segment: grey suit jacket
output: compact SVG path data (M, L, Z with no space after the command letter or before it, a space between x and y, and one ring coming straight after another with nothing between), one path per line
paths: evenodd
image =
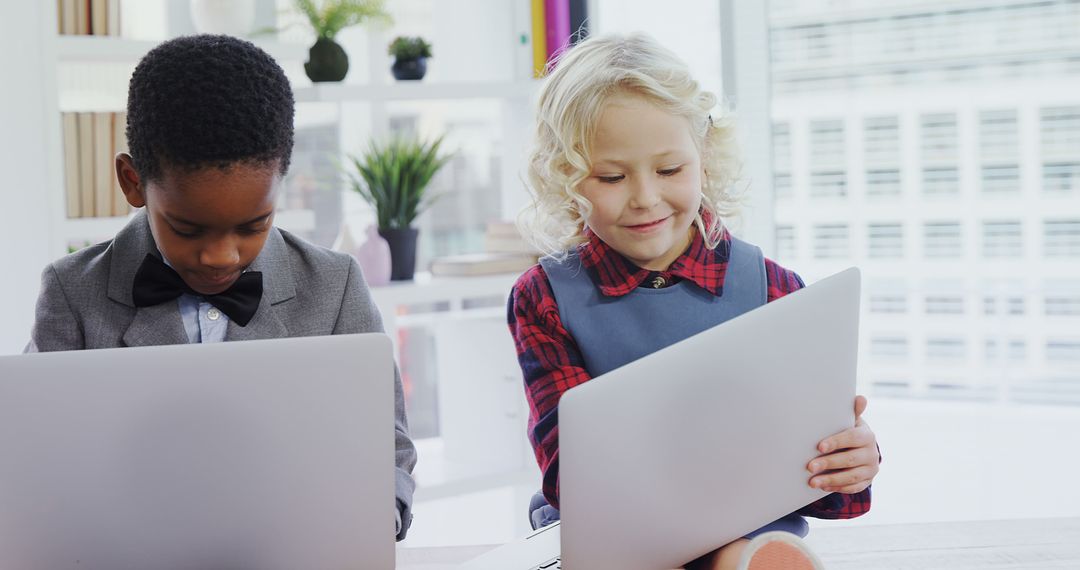
M188 343L177 302L136 309L132 299L132 286L135 274L147 252L160 255L151 234L145 211L141 211L110 241L91 246L55 261L44 270L31 339L26 352L73 350ZM258 310L245 328L229 321L225 340L229 341L384 331L379 311L372 301L357 262L350 256L317 247L274 227L251 269L263 272L264 291ZM411 474L417 458L415 448L409 437L400 376L395 374L396 495L402 524L397 540L403 539L411 521L411 507L415 484Z

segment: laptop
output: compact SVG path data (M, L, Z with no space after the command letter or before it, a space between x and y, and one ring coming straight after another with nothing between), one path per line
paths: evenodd
M390 339L381 333L47 353L0 357L0 568L107 570L140 569L389 569L394 567L394 369Z
M465 564L467 570L592 569L666 569L678 567L828 494L808 486L807 462L818 455L816 445L820 440L853 425L860 291L860 271L851 268L596 378L565 393L559 403L561 522L542 528L523 539L495 549Z

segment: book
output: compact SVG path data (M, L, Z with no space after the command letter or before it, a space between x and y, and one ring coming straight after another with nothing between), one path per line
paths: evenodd
M537 255L513 253L476 253L447 256L434 259L431 263L430 271L433 276L471 276L508 273L521 273L537 263Z
M571 45L575 44L587 38L589 32L587 4L588 6L588 0L569 0L569 26Z
M108 23L108 17L107 10L108 0L89 0L90 4L90 23L91 25L90 34L102 36L108 35L107 27Z
M75 0L75 30L73 33L77 35L85 35L91 33L91 25L90 4L91 0Z
M58 5L58 16L60 33L66 35L73 35L78 33L77 22L77 2L80 0L59 0Z
M484 250L489 253L511 253L539 255L539 251L522 237L514 223L507 221L496 221L487 223L484 239Z
M106 34L110 36L119 37L120 35L120 0L107 0L107 17Z
M545 0L531 0L531 14L532 20L531 31L533 62L533 78L540 78L545 75L547 59L545 5Z
M70 112L64 112L61 117L64 160L64 173L66 208L66 214L68 218L78 218L81 214L81 207L79 167L79 144L78 121L76 113Z
M570 27L569 0L545 0L546 44L546 61L550 62L568 46L570 37Z
M79 167L80 217L93 217L95 213L95 201L94 188L95 184L94 171L94 113L81 112L77 114L78 125Z
M128 149L126 135L126 113L113 113L113 146L114 158L116 153L128 153ZM117 216L123 216L129 214L130 208L121 188L113 165L116 159L109 163L113 187L112 194L113 204L112 215Z
M111 216L113 212L112 194L113 190L113 136L112 113L98 112L93 114L94 128L93 147L92 151L94 172L93 177L94 210L92 215L99 217Z

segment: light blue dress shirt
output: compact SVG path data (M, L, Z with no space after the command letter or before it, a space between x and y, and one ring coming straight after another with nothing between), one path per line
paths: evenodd
M229 320L225 314L201 297L183 293L178 299L178 305L189 343L208 343L224 341Z
M189 343L201 343L224 342L229 320L227 316L202 297L184 293L177 299L178 306ZM163 262L171 268L171 263L162 255Z

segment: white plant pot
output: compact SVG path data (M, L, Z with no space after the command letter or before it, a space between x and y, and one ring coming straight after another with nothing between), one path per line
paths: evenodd
M255 15L255 0L191 0L191 14L195 30L201 33L220 34L242 37L249 35L253 30Z

